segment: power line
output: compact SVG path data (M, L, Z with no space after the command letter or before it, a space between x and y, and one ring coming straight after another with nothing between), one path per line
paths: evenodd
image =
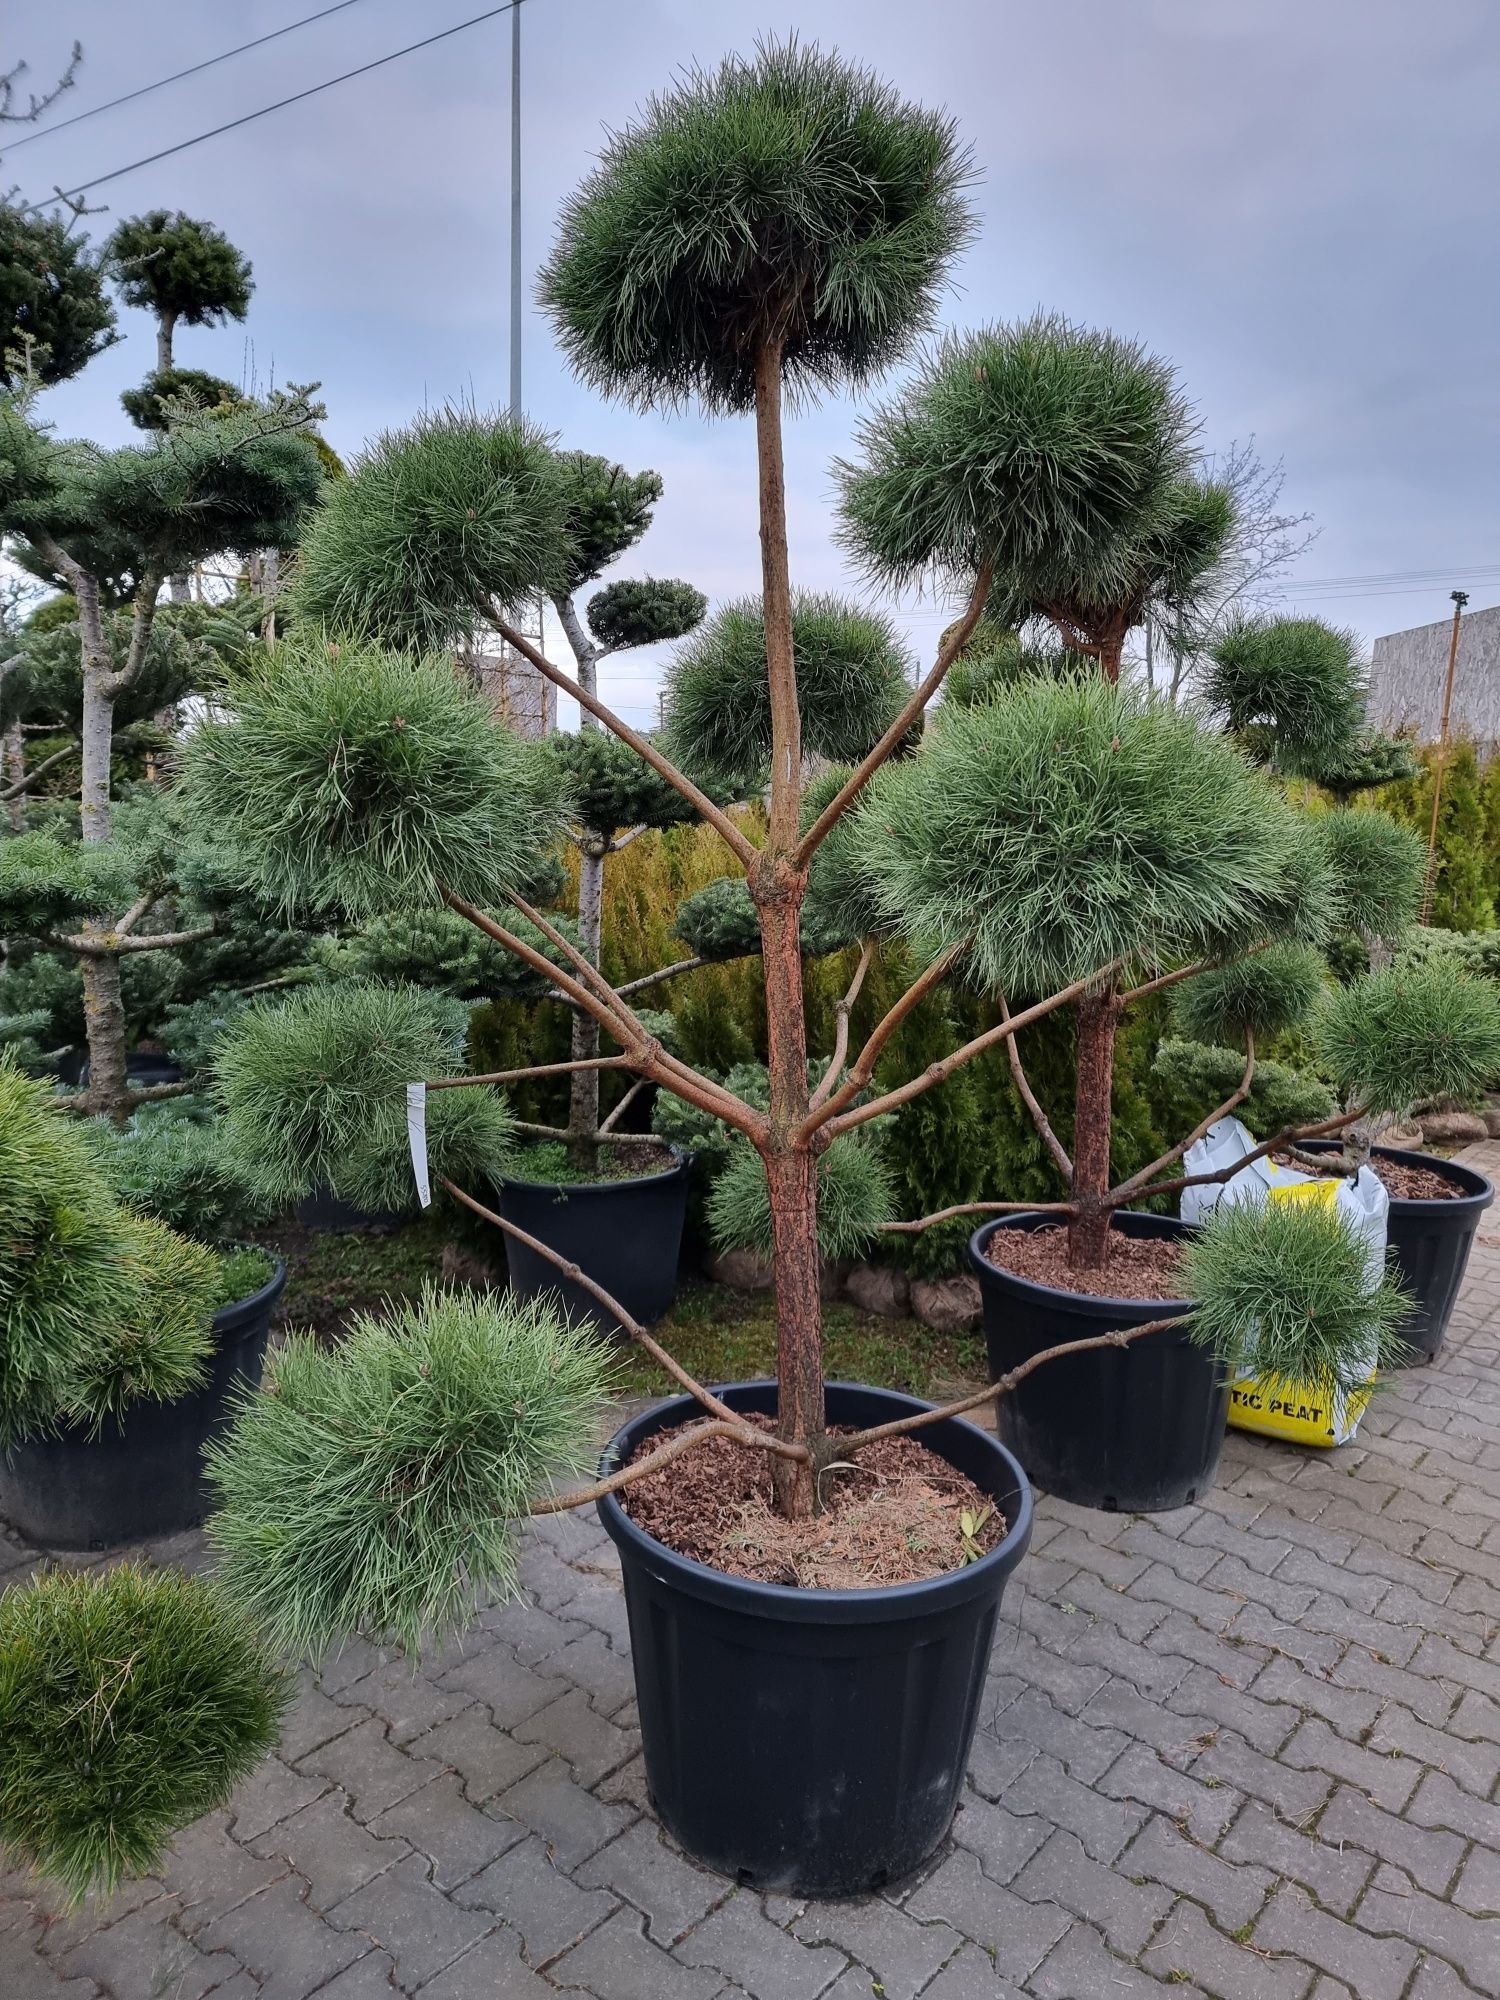
M138 88L11 142L3 149L8 153L56 134L90 118L140 98L173 83L195 75L301 28L326 18L355 4L358 0L338 0L336 4L302 18L220 54Z
M67 190L59 189L54 199L70 200L149 165L175 155L215 137L244 126L278 110L304 100L511 11L521 0L507 0L502 4L444 30L179 143ZM26 213L35 212L48 204L32 203Z

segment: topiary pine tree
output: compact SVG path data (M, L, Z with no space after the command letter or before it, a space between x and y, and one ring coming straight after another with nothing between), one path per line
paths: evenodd
M737 747L765 757L770 787L764 839L526 638L511 614L537 592L568 589L568 498L549 445L528 427L451 414L422 420L405 472L412 505L324 510L308 585L332 636L253 663L187 750L187 799L243 872L289 911L367 916L447 907L554 984L620 1044L620 1063L735 1134L717 1202L725 1229L768 1244L775 1264L779 1385L776 1429L752 1427L681 1368L606 1293L596 1295L707 1412L592 1484L551 1492L551 1469L584 1458L604 1356L547 1304L433 1295L332 1352L294 1340L213 1453L225 1585L283 1645L314 1652L354 1628L410 1644L462 1620L516 1574L507 1520L593 1502L717 1438L768 1454L782 1511L809 1515L828 1464L1006 1393L1008 1383L878 1429L827 1436L822 1365L818 1192L830 1184L828 1238L847 1250L877 1233L888 1194L868 1139L887 1115L1022 1029L1080 999L1109 1027L1128 1000L1202 978L1194 1019L1246 1031L1249 1089L1256 1036L1307 999L1312 945L1339 915L1337 871L1273 780L1200 716L1152 703L1101 674L1025 675L911 734L994 594L1059 533L1077 555L1075 602L1101 603L1102 549L1140 547L1141 489L1104 478L1120 435L1096 411L1063 457L984 452L981 436L942 469L951 434L913 407L897 453L882 422L848 522L875 565L944 574L964 603L931 668L851 768L808 779L780 452L783 390L865 380L918 332L965 225L962 158L947 125L835 59L793 44L686 78L612 144L566 213L543 291L580 371L626 398L757 414L765 699L744 704ZM555 764L517 741L442 658L416 655L482 616L699 814L740 866L761 938L768 1072L741 1095L678 1058L519 887L567 818ZM336 989L302 1027L299 1090L272 1054L244 1077L256 1127L273 1158L343 1135L379 1173L404 1157L401 1079L490 1090L502 1077L411 1077L440 1051L382 1026L380 1075L357 1059L374 1038L368 993L340 1011ZM1356 1284L1347 1243L1284 1229L1237 1231L1200 1269L1203 1318L1226 1353L1273 1307L1277 1361L1290 1372L1315 1355L1332 1371L1395 1311L1387 1288ZM1338 1128L1400 1091L1472 1080L1500 1063L1500 1006L1463 987L1380 974L1327 1019L1325 1057L1358 1102L1328 1124ZM824 1075L808 1074L800 931L812 881L829 862L864 942ZM1080 1033L1079 1085L1103 1063L1104 1115L1080 1087L1067 1216L1087 1253L1113 1207L1171 1190L1187 1138L1120 1186L1109 1187L1108 1036ZM1001 1019L903 1081L872 1079L903 1022L958 968L996 998ZM850 1011L882 931L906 937L921 968L850 1056ZM1060 330L1037 366L1073 380L1078 339ZM915 529L901 524L903 457L922 472ZM525 1236L438 1170L444 1187L504 1230ZM1052 1131L1017 1061L1012 1072L1042 1135ZM562 963L511 925L524 916ZM879 659L862 686L879 710ZM700 734L678 717L683 756ZM1268 960L1259 986L1238 962Z
M48 385L70 378L117 339L114 311L104 291L104 260L76 230L76 216L61 217L33 210L11 196L0 197L0 389L13 389L29 378Z
M154 314L157 328L157 373L166 374L174 367L174 333L178 324L197 326L245 320L253 288L251 264L214 224L164 209L155 209L117 224L105 248L105 263L125 303Z
M318 411L299 393L219 412L186 413L170 432L152 432L142 444L108 451L57 441L37 416L32 387L0 402L0 523L8 548L66 584L77 613L81 838L89 847L109 845L114 831L114 741L117 709L128 702L164 649L155 641L158 599L166 577L211 554L292 544L324 481L317 455L305 432ZM128 1085L120 962L124 954L173 948L203 933L141 928L169 884L152 868L129 896L90 912L78 931L49 931L41 940L80 959L90 1060L87 1107L121 1121L139 1098ZM131 578L128 624L109 615L103 581L126 573Z

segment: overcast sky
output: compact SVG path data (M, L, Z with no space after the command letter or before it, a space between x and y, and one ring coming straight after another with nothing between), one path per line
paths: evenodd
M524 0L525 403L564 442L660 470L667 488L654 528L626 567L689 577L716 598L758 587L749 423L639 419L572 382L528 296L559 200L587 168L601 138L678 68L787 30L840 48L955 117L977 156L982 233L961 264L943 316L961 326L1050 308L1139 337L1177 363L1211 449L1253 435L1263 457L1286 461L1285 504L1313 514L1322 534L1296 567L1296 603L1373 635L1444 616L1459 571L1492 568L1493 580L1469 582L1474 606L1500 602L1500 411L1496 383L1500 8L1481 0L1055 0L1037 7L992 0ZM258 382L321 379L331 442L346 455L420 406L458 395L495 405L508 396L509 19L507 15L99 188L96 231L154 204L214 219L254 261L256 292L246 326L179 333L179 362ZM181 83L5 154L0 173L35 199L94 178L482 11L484 0L358 0L330 18ZM40 84L78 38L86 61L50 124L314 11L319 0L8 0L3 66L23 56ZM795 422L788 449L794 576L808 587L841 583L830 531L828 461L847 443L853 406L835 400ZM153 365L146 316L123 310L124 342L46 400L59 429L114 442L130 435L116 398ZM655 663L628 657L609 664L605 692L634 720L654 714ZM1430 585L1332 586L1325 579L1442 570ZM906 613L914 642L935 637L941 611Z

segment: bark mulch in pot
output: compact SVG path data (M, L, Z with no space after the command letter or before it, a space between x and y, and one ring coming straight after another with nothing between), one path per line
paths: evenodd
M748 1580L807 1588L852 1589L895 1585L940 1575L998 1544L1008 1525L989 1498L967 1477L911 1436L882 1440L861 1451L856 1461L827 1468L821 1482L826 1511L808 1521L786 1521L774 1511L770 1454L717 1436L620 1493L621 1503L638 1526L681 1555ZM638 1455L647 1455L670 1433L658 1433L643 1444ZM959 1515L967 1513L977 1525L967 1543ZM770 1419L751 1415L746 1423L770 1431Z
M984 1245L984 1256L997 1268L1056 1290L1082 1295L1140 1301L1178 1301L1185 1295L1180 1269L1185 1245L1179 1237L1134 1237L1113 1230L1109 1237L1108 1260L1101 1270L1083 1270L1070 1267L1067 1256L1068 1231L1060 1226L1031 1230L997 1229Z
M1372 1156L1369 1165L1392 1198L1406 1200L1451 1200L1464 1198L1467 1190L1435 1168ZM1321 1171L1330 1176L1348 1172L1335 1154ZM1286 1161L1306 1171L1319 1171L1311 1167L1309 1155L1303 1155L1295 1161Z

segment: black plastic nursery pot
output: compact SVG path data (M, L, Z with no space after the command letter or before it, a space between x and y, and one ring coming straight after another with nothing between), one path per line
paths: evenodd
M171 1057L159 1052L138 1052L128 1055L126 1064L127 1080L131 1087L141 1089L165 1085L182 1081L184 1073L180 1065ZM87 1087L91 1075L89 1059L85 1053L80 1059L77 1068L77 1081L80 1087Z
M403 1225L411 1211L370 1211L359 1208L333 1193L326 1185L320 1184L294 1205L293 1218L304 1229L334 1233L384 1233Z
M0 1460L0 1515L26 1540L44 1549L89 1550L175 1533L199 1525L208 1511L209 1498L203 1477L203 1448L229 1421L234 1392L260 1382L272 1311L286 1284L286 1265L278 1257L271 1277L257 1292L217 1311L212 1321L216 1344L208 1379L201 1388L171 1403L143 1400L130 1404L120 1420L108 1420L96 1437L85 1427L65 1428L58 1436L22 1443Z
M1230 1390L1228 1375L1213 1355L1193 1342L1187 1331L1167 1328L1121 1347L1102 1349L1045 1363L998 1402L997 1429L1038 1487L1063 1499L1108 1511L1153 1512L1190 1504L1213 1484L1225 1434ZM981 1286L984 1326L992 1381L1049 1347L1188 1313L1191 1301L1118 1300L1062 1291L996 1267L983 1250L1000 1229L1034 1229L1056 1225L1052 1215L1022 1213L983 1225L970 1239L969 1258ZM1137 1237L1177 1237L1189 1227L1175 1217L1119 1212L1112 1227Z
M596 1183L560 1184L503 1177L496 1185L499 1214L574 1263L644 1325L662 1318L673 1305L693 1155L672 1147L676 1164L663 1172ZM571 1318L590 1322L609 1333L623 1332L619 1322L549 1260L507 1235L505 1244L511 1289L521 1297L558 1292Z
M1455 1198L1419 1199L1391 1196L1387 1221L1387 1246L1393 1253L1402 1284L1415 1296L1415 1310L1401 1330L1413 1364L1430 1364L1439 1351L1460 1290L1481 1216L1494 1200L1495 1188L1485 1175L1460 1163L1409 1150L1376 1146L1373 1155L1404 1165L1429 1169L1462 1190ZM1336 1141L1307 1141L1306 1150L1335 1151Z
M740 1579L677 1554L633 1522L614 1494L598 1502L599 1515L621 1556L649 1794L660 1820L690 1855L733 1880L798 1896L843 1897L870 1892L912 1874L942 1841L954 1814L970 1751L1002 1592L1031 1539L1031 1489L1017 1460L988 1433L959 1418L923 1430L921 1440L990 1495L1008 1525L1001 1543L974 1563L931 1579L878 1590L807 1590ZM906 1394L830 1382L826 1406L830 1424L863 1428L932 1407ZM642 1441L700 1413L695 1400L682 1396L640 1415L618 1432L601 1460L602 1475L617 1470ZM716 1392L736 1410L775 1414L777 1385L763 1381L731 1385Z

